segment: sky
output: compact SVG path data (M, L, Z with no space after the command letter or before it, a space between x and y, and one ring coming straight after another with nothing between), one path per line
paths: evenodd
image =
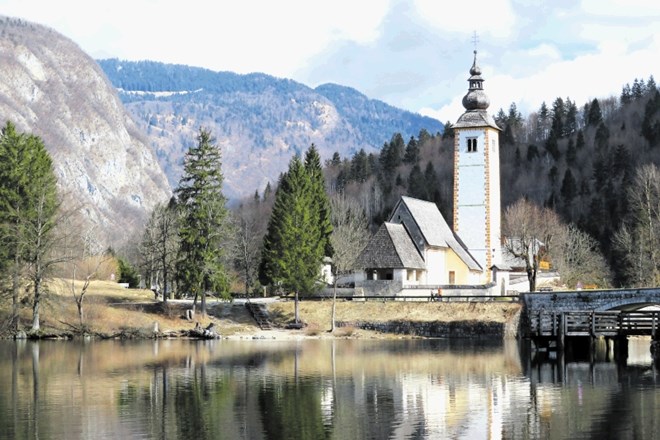
M550 105L556 97L569 98L580 106L591 99L619 95L624 84L660 72L660 3L656 0L458 0L453 2L434 0L186 0L123 0L107 1L73 0L0 0L0 15L18 17L50 27L73 40L91 57L160 61L241 73L261 72L283 78L289 78L311 87L330 82L352 87L370 97L404 109L453 123L463 111L461 100L465 94L477 36L478 59L493 114L515 102L524 115L537 110L543 101Z

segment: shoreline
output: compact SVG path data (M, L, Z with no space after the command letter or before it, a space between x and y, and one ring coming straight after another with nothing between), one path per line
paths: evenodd
M302 329L287 329L295 317L294 302L275 298L257 298L249 301L263 304L273 330L262 330L245 306L246 300L225 301L217 299L207 299L207 314L191 313L193 300L169 300L165 302L154 299L153 292L147 290L118 288L115 283L97 282L86 298L84 318L81 322L71 296L64 293L53 293L42 309L41 329L35 334L30 334L31 310L27 307L21 307L19 318L24 334L19 335L19 339L62 340L89 339L224 339L235 340L360 339L465 338L497 339L514 338L517 332L517 321L522 305L516 302L496 301L481 302L375 301L359 301L337 300L336 305L335 331L330 333L333 301L313 301L302 299L299 303L299 317L305 325ZM0 308L0 321L9 322L9 310ZM4 327L0 339L13 339L15 334ZM209 328L216 333L207 335L200 333Z

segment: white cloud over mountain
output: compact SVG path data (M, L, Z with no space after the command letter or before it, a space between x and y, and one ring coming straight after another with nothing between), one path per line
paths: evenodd
M328 81L349 86L392 105L438 117L442 120L454 120L461 111L460 101L467 88L468 70L472 61L472 34L478 32L479 63L482 67L493 110L516 102L523 111L534 111L542 102L568 96L580 105L588 99L619 93L622 84L660 71L660 36L660 5L649 1L585 0L580 1L498 0L447 3L430 0L402 0L310 2L303 0L252 0L210 3L197 0L187 2L140 0L100 3L75 0L53 2L46 0L0 0L2 13L46 24L71 38L93 56L114 56L125 59L150 59L245 73L256 71L289 78L314 86Z

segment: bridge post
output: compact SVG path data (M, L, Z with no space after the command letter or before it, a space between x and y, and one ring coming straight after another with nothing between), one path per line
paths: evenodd
M614 343L614 349L615 361L618 363L626 363L628 356L628 339L626 335L616 336Z
M658 322L660 317L660 313L657 312L653 314L652 323L651 342L650 347L650 351L653 359L656 364L660 365L660 323Z

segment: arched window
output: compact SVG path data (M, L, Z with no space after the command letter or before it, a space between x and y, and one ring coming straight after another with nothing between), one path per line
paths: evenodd
M467 138L467 152L477 152L477 138Z

